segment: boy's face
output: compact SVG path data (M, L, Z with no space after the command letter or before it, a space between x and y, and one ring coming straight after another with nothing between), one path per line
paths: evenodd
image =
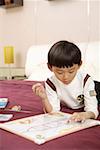
M63 68L64 67L61 68L53 66L48 68L53 72L54 72L54 73L58 80L59 79L62 83L67 84L71 83L71 82L74 78L77 72L80 67L78 64L75 64L71 67L67 67L69 68L65 67Z

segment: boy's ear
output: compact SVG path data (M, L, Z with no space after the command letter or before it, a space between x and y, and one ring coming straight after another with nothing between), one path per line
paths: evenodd
M52 67L48 62L47 65L50 70L51 71L52 71Z
M81 59L80 66L81 66L83 62L82 61Z
M83 62L81 60L79 67L80 68Z

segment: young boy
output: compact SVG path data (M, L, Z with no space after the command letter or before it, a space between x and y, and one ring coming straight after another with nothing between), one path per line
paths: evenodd
M42 100L44 110L49 113L51 112L55 112L60 110L60 103L64 103L67 107L74 109L76 109L84 107L84 112L77 112L73 113L73 114L69 121L83 121L90 118L96 119L98 115L98 106L96 97L96 93L94 89L94 83L91 77L83 71L80 68L82 63L81 56L81 52L79 48L74 44L70 42L66 41L59 41L52 46L48 53L48 68L55 74L50 77L45 83L45 88L39 83L35 84L32 88L36 95L40 96Z

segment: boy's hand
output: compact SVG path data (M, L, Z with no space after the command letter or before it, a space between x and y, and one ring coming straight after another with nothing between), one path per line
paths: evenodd
M47 97L46 94L45 89L43 85L39 83L36 84L32 86L32 89L35 94L39 96L43 99L45 99Z
M86 119L95 118L95 116L93 112L77 112L73 113L74 114L70 117L72 118L69 118L69 122L84 122Z

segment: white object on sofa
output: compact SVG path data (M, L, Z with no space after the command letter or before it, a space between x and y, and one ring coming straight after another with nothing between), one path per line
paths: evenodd
M25 68L26 75L28 78L28 80L31 80L44 81L53 74L52 73L48 68L47 65L47 55L49 50L52 45L35 45L31 47L30 47L27 53ZM90 74L93 79L97 81L100 81L100 49L100 42L92 42L88 43L76 43L76 44L80 49L82 53L82 57L83 63L82 68L86 68L85 69L89 75Z
M47 55L49 50L51 46L52 45L36 45L31 47L30 47L27 53L25 68L25 72L27 77L28 77L28 80L30 80L44 81L48 78L46 77L50 77L52 74L52 72L48 69L47 64Z
M85 66L83 67L85 67L87 72L89 73L87 74L90 74L92 78L96 81L99 81L100 83L100 42L90 42L88 45L88 47L86 51L84 63L85 63Z

